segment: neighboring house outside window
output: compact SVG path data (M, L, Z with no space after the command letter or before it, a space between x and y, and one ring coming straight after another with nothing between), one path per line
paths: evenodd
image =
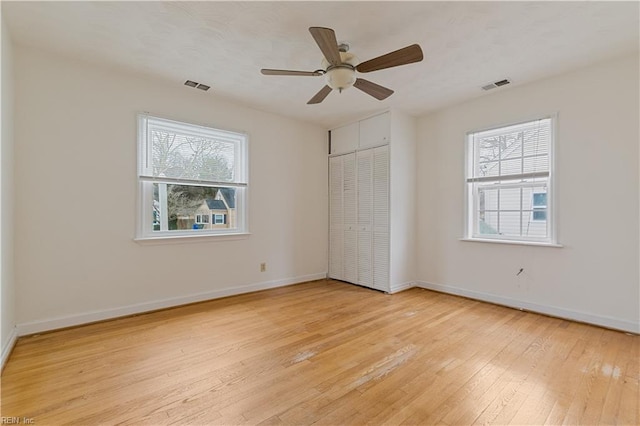
M537 221L547 221L547 193L541 192L539 193L533 193L533 203L532 220Z
M247 219L245 210L247 189L247 137L243 134L163 119L140 114L138 139L139 159L140 210L138 224L138 238L144 239L157 237L239 233L247 232Z
M467 227L466 238L473 239L507 240L529 242L555 243L553 218L551 201L552 187L553 134L554 118L549 117L541 119L467 134Z
M236 222L235 191L233 188L219 188L216 196L212 199L204 200L195 211L196 218L200 217L207 219L200 222L196 219L196 223L203 223L202 229L227 229L235 227Z

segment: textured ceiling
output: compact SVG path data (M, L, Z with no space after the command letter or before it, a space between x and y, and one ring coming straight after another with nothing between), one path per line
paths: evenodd
M463 100L485 95L479 86L508 77L514 86L639 50L639 2L587 2L10 2L2 1L2 12L14 42L165 79L172 84L181 85L187 78L209 85L213 88L203 96L222 97L246 105L330 127L390 107L396 107L417 116ZM361 62L413 43L421 44L425 57L423 62L366 74L367 79L395 90L394 94L382 103L354 88L341 93L333 92L319 106L305 104L324 84L323 77L289 77L260 75L260 68L317 70L323 57L307 29L311 26L323 26L335 29L339 42L347 41Z

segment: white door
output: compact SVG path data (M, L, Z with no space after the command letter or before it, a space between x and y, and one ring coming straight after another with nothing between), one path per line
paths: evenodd
M330 230L329 277L370 287L389 292L389 160L388 147L383 147L371 149L329 158Z

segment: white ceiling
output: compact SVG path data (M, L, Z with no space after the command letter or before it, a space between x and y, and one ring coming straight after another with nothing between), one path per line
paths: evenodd
M14 42L165 79L179 86L188 78L212 86L203 96L221 97L246 105L330 127L390 107L397 107L416 116L451 104L487 94L479 86L508 77L514 86L639 50L639 2L631 2L247 2L2 2L2 11ZM369 80L395 90L392 96L381 102L354 88L339 94L334 90L321 105L305 104L325 84L322 77L263 76L260 68L311 70L319 69L322 55L308 31L309 26L323 26L335 29L339 42L347 41L361 62L417 42L426 56L423 62L361 75Z

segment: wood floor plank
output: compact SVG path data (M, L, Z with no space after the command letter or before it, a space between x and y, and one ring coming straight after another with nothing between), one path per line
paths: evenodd
M197 424L332 425L391 424L638 424L640 418L639 336L520 311L417 288L391 295L331 280L320 280L292 286L242 295L48 333L20 338L3 372L0 384L2 416L32 417L36 424L130 425Z

